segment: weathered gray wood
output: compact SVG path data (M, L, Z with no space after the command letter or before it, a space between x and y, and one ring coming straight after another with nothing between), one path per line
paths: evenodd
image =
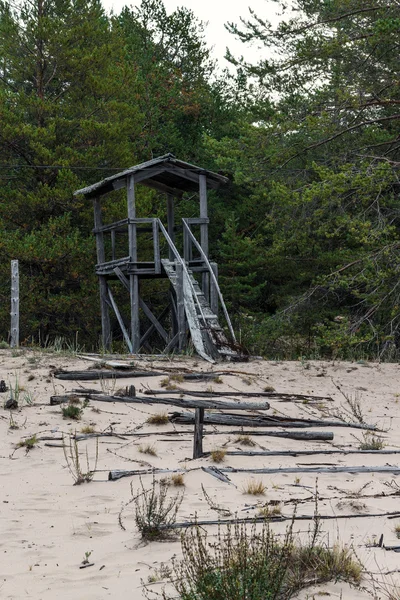
M218 291L215 285L214 280L218 281L218 266L216 262L210 263L214 276L214 278L210 276L210 307L213 313L218 316Z
M112 259L113 261L116 260L116 245L115 247L116 237L115 230L111 230L111 241L112 255Z
M200 174L199 179L199 189L200 211L200 218L206 219L208 216L207 188L207 179L205 174ZM207 257L208 255L208 227L207 223L200 224L200 232L201 246Z
M153 219L152 223L153 241L154 257L155 271L156 275L161 273L161 258L160 254L159 233L158 223L157 219Z
M113 270L115 274L116 274L118 278L127 290L129 293L130 289L130 286L128 278L125 275L118 266L113 269Z
M309 467L305 466L301 467L295 467L259 468L238 468L226 467L219 469L224 473L241 473L264 474L288 474L311 473L319 474L322 473L331 473L329 474L342 473L356 474L367 473L373 473L400 474L400 466L390 466L386 465L384 466L331 466L327 467L323 466L313 467Z
M298 401L307 404L312 402L331 401L333 398L313 396L298 394L290 394L275 392L255 392L223 391L201 392L203 391L181 389L179 387L175 392L183 395L194 396L207 398L220 397L264 397L276 400L293 401ZM143 394L150 395L161 395L170 394L171 392L164 389L156 390L146 389Z
M125 378L161 376L165 376L165 373L154 371L138 371L96 370L91 370L87 371L61 371L53 373L55 378L63 380L91 380L112 379Z
M149 469L141 469L128 471L126 470L112 470L109 472L108 479L110 481L114 481L124 477L139 475L154 474L184 473L187 472L183 469L160 469L153 468Z
M107 281L104 276L100 275L99 277L100 297L102 332L102 340L103 348L109 349L111 344L111 334L110 319L108 301L108 290ZM102 231L97 231L96 236L97 263L101 264L105 262L104 238ZM93 202L94 208L94 221L95 229L97 230L102 227L101 203L99 198L95 198Z
M177 522L170 525L163 525L159 527L162 529L180 529L192 527L211 525L217 525L232 524L236 523L240 524L250 523L262 523L266 521L266 517L257 517L232 518L230 519L206 520L198 520L181 522ZM396 518L400 515L400 511L389 511L391 512L371 513L362 514L358 513L327 515L318 514L318 519L325 520L364 518L391 517ZM275 515L268 516L268 521L270 522L314 520L315 518L315 514L310 515L291 515L287 516L281 515Z
M231 485L234 485L230 479L216 467L213 466L207 467L202 466L201 469L205 472L211 475L224 483L227 483Z
M203 454L203 436L204 414L204 408L196 408L195 415L194 439L193 442L193 458L195 459L200 458Z
M19 265L18 260L11 260L11 322L11 326L10 347L13 348L19 347L19 278Z
M119 402L124 403L128 402L133 403L149 405L154 404L161 404L165 405L196 409L221 410L269 410L269 403L265 402L261 403L238 403L225 401L198 399L200 400L184 400L180 398L159 398L139 397L135 396L134 399L126 396L110 395L95 393L95 394L84 392L81 395L88 399L105 402ZM62 398L70 398L70 396L63 395L61 396L52 396L51 399ZM73 396L79 396L79 393L74 393Z
M143 345L151 334L156 330L156 327L154 323L152 323L145 333L143 335L140 340L140 346L144 346ZM158 317L157 321L159 324L161 320L169 310L169 306L167 305L163 310L159 317Z
M353 454L358 455L368 454L375 455L385 455L400 454L400 450L389 450L385 449L379 450L344 450L302 450L294 451L296 450L288 451L227 451L226 455L249 456L288 456L292 457L318 455L349 455Z
M281 417L261 415L250 416L241 416L226 414L211 413L205 415L205 423L216 425L261 427L284 427L297 428L320 427L348 427L360 429L375 430L375 427L361 424L350 424L339 421L318 420L306 419L298 419L286 417ZM194 417L192 413L182 413L175 412L170 417L170 421L175 423L188 424L194 422Z
M121 315L110 288L108 286L108 291L109 299L113 308L114 312L116 316L124 338L125 342L127 345L130 353L133 353L133 349L132 344L125 326Z
M144 313L164 340L166 343L168 340L168 334L154 315L147 305L142 299L143 298L139 298L139 304Z
M179 336L177 332L172 338L167 345L164 350L165 353L167 353L174 349L177 345L179 340Z
M171 194L167 194L167 230L171 239L175 244L174 217L174 198ZM174 255L172 250L169 246L169 260L174 261Z
M178 348L180 352L186 347L186 319L184 302L184 298L183 277L184 277L182 264L177 261L175 262L176 278L176 285L177 311L178 339Z
M134 354L139 352L140 344L139 302L139 284L138 275L129 275L130 287L130 297L131 319L131 341ZM137 262L137 235L136 224L130 220L136 218L135 193L135 183L134 176L130 175L127 179L126 183L127 189L127 202L129 225L128 223L129 243L129 249L130 261Z

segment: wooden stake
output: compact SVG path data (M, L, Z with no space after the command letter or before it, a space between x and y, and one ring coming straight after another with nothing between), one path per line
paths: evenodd
M11 263L11 334L10 347L12 348L19 347L19 265L18 260L12 260Z
M193 459L200 458L203 454L203 436L204 414L204 408L196 408L195 415L194 441L193 446Z

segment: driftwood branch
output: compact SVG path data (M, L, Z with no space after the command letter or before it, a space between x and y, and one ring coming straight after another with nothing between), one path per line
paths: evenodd
M120 396L111 396L99 394L90 394L84 394L86 399L95 401L112 403L116 402L125 403L132 403L149 405L154 404L160 404L176 406L184 408L192 408L240 410L268 410L270 406L268 402L256 402L252 403L223 401L208 399L210 400L192 400L194 399L185 400L178 398L152 398L142 397ZM70 396L52 396L49 403L52 405L64 403L69 401Z
M237 523L263 523L267 519L264 517L247 517L243 518L237 518L213 520L201 520L180 522L167 526L161 526L161 529L179 529L196 526L217 525L221 525ZM347 519L360 518L393 517L395 518L400 517L400 511L391 511L393 512L388 512L361 514L354 514L318 515L318 519L325 520ZM278 515L276 516L272 515L268 517L268 521L275 522L288 521L315 520L315 514L312 515L295 515L288 516Z
M259 415L255 416L241 416L226 414L206 414L204 418L205 423L216 425L260 427L285 427L296 428L319 427L347 427L371 430L377 430L374 426L360 424L360 423L349 424L342 421L334 421L310 419L297 419L288 417L270 416ZM170 421L174 423L185 424L190 424L194 423L194 415L191 413L175 412L170 415Z
M303 403L320 402L333 401L333 399L329 397L323 397L299 394L271 392L254 392L224 391L218 391L206 392L194 390L187 390L179 388L172 393L182 394L185 396L190 396L203 398L224 397L261 397L273 399L280 401L294 402L298 401ZM166 395L171 393L169 390L149 390L151 389L143 391L145 395Z

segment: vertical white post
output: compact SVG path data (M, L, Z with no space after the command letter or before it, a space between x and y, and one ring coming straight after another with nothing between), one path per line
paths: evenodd
M18 260L12 260L11 263L11 335L10 346L14 348L19 346L19 265Z

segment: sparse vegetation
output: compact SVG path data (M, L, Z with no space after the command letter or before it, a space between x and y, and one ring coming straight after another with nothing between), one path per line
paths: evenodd
M213 378L213 382L217 384L222 384L223 382L223 380L221 376L217 376Z
M147 454L155 457L156 455L157 457L157 452L155 446L150 444L145 444L147 445L141 445L138 447L138 451L143 454Z
M235 443L238 443L244 446L247 446L252 447L256 446L256 442L248 435L245 435L241 434L234 439Z
M400 524L397 524L394 528L394 532L397 538L400 539Z
M26 449L26 452L28 452L35 447L38 442L37 435L35 434L30 437L19 441L16 446L18 448L22 448L22 447Z
M266 487L261 480L257 480L251 479L250 480L246 482L243 488L243 494L258 495L264 495L266 490Z
M68 419L76 420L80 420L82 415L82 407L75 404L70 404L66 406L62 406L61 410L62 412L63 418Z
M282 512L281 504L278 502L278 503L268 504L259 508L258 513L258 515L267 518L280 516Z
M91 425L84 425L80 430L81 433L84 434L90 434L95 433L95 428Z
M265 386L263 391L269 393L271 393L275 391L275 388L273 386L267 385L269 386Z
M63 450L68 469L70 472L74 480L74 485L78 485L91 482L97 467L98 459L98 438L96 441L94 464L93 468L90 467L89 457L87 447L85 452L86 464L86 468L82 469L80 458L77 440L71 437L69 439L69 443L67 445L63 436Z
M184 532L181 537L182 559L173 561L173 568L169 580L181 600L275 600L289 600L301 589L313 584L335 580L344 580L357 585L361 579L361 564L354 558L351 550L337 545L332 548L310 542L304 545L294 539L292 522L283 538L278 538L271 529L270 524L267 520L260 526L236 522L225 526L219 525L217 539L211 543L208 532L198 526ZM171 600L171 596L164 590L160 596L165 600Z
M168 413L164 411L164 412L160 413L156 413L151 415L146 419L146 423L149 424L158 425L162 425L167 424L169 419L168 417Z
M175 473L177 474L173 474L171 477L172 484L176 487L183 487L185 486L184 475L181 473Z
M226 454L226 450L222 448L217 448L212 450L211 450L210 454L212 461L216 463L220 463L224 461L225 459Z
M168 498L168 486L163 485L155 480L154 475L150 489L145 489L141 478L140 481L141 489L134 499L135 507L135 520L138 528L143 539L150 540L159 539L168 536L171 532L167 529L176 522L177 514L183 499L183 492L178 493Z
M360 440L359 447L360 450L382 450L384 447L384 443L383 438L379 436L374 434L373 432L368 431L362 433L364 439Z

